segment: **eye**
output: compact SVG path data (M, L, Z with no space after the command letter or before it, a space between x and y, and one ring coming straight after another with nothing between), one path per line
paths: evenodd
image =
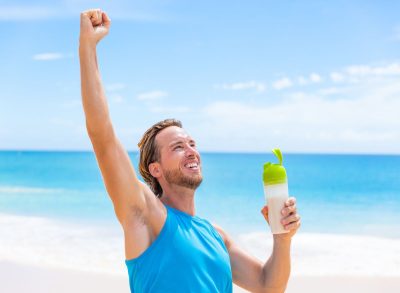
M175 149L172 150L182 149L182 147L183 146L179 145L173 148Z

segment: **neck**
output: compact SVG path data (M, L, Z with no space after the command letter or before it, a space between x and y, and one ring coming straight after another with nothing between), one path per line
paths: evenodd
M171 207L179 210L193 216L195 215L195 202L194 200L195 190L179 186L168 186L167 188L163 189L163 193L161 199L161 201Z

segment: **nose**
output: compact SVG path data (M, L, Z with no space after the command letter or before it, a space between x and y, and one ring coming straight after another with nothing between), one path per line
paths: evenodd
M195 157L199 155L197 154L199 154L195 148L189 145L187 145L185 155L187 155L185 156L189 158L191 157Z

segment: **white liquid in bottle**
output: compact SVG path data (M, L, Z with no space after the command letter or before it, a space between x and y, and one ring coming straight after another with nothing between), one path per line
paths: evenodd
M264 185L264 192L266 200L268 207L268 215L269 223L271 230L272 234L277 234L288 233L289 231L285 229L281 222L283 216L281 212L284 207L285 203L288 198L288 187L287 183L280 183L282 184L268 185Z

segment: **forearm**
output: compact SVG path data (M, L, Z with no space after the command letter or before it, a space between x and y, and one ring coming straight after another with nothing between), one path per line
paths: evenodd
M95 45L83 44L81 42L79 48L81 79L81 89L82 101L86 120L86 124L89 135L106 135L112 130L107 102L105 92L101 80L100 72L98 67L96 49Z
M262 273L263 273L263 284L266 292L277 293L284 292L290 275L291 264L290 257L290 253L291 239L280 239L274 235L274 242L272 255L264 265Z

